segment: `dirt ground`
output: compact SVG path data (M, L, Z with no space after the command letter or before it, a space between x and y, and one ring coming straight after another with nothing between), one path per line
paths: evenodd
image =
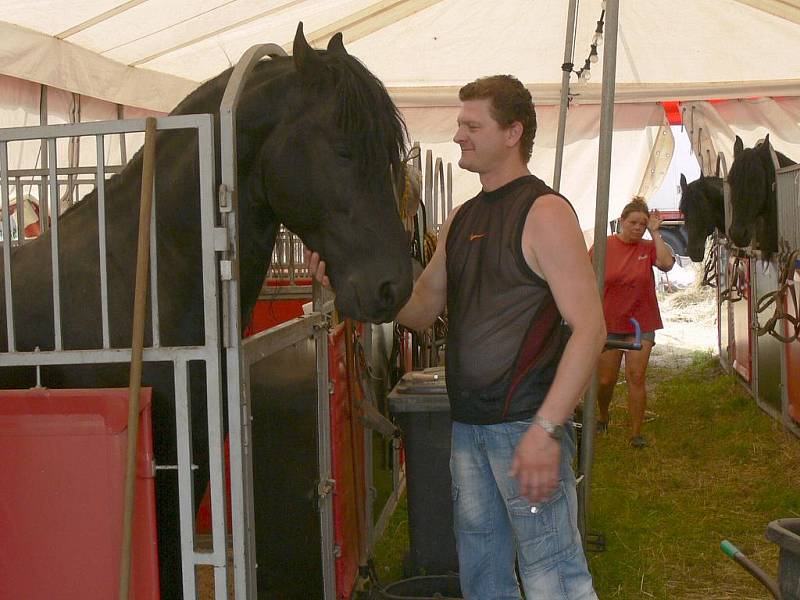
M656 333L656 345L652 351L650 365L668 367L672 366L679 367L690 362L692 353L698 351L709 351L715 354L718 352L717 335L717 311L715 289L708 287L699 287L695 283L673 291L661 291L657 293L664 328ZM697 272L697 277L703 276Z

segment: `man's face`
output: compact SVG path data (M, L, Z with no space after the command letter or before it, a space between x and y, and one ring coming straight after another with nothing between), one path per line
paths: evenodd
M480 174L488 172L506 160L510 151L517 152L516 148L509 148L508 141L508 130L503 128L491 117L491 99L477 99L463 101L457 120L458 127L453 139L461 148L461 157L458 163L460 168Z

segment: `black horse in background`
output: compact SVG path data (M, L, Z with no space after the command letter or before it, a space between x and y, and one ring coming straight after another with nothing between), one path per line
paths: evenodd
M776 169L772 157L768 133L764 140L753 148L745 149L740 137L736 136L734 147L734 160L728 176L732 213L731 225L728 232L731 240L736 246L744 248L751 245L753 241L766 260L778 251L777 197L775 186L776 182ZM797 164L780 152L776 152L780 167Z
M691 183L687 183L686 177L681 173L680 184L682 192L679 207L684 217L688 235L687 247L690 258L695 262L701 262L704 256L706 239L716 231L725 234L725 224L723 186L722 179L718 176L706 177L701 173L700 177Z
M392 173L401 173L406 129L384 86L359 61L346 53L340 33L332 38L325 52L311 49L299 25L292 55L260 62L249 76L239 102L237 128L241 313L243 326L248 322L266 274L279 226L282 222L325 259L340 312L360 321L390 322L411 294L412 282L409 243L395 206ZM156 214L161 346L202 345L204 337L197 134L186 129L157 133ZM97 195L93 191L59 218L60 243L62 330L64 349L102 348ZM108 285L111 347L130 347L142 152L138 152L124 170L106 183ZM16 350L54 349L50 231L36 240L11 250ZM157 471L158 535L162 598L171 600L182 596L176 471ZM147 363L141 385L153 387L153 434L157 464L176 464L175 417L172 364ZM128 365L107 364L42 368L42 385L53 388L128 387ZM200 468L194 476L196 502L203 495L208 471L204 364L193 364L190 373L194 458ZM232 68L206 83L181 102L172 114L214 113L216 120L216 181L220 182L219 107ZM32 368L0 368L0 388L12 389L36 385ZM0 351L8 351L4 288L0 269Z

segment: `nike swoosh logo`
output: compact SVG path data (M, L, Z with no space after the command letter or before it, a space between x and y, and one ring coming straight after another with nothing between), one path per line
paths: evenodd
M475 234L477 233L474 233L470 234L469 239L470 241L474 241L478 239L480 239L487 236L487 233L481 233Z

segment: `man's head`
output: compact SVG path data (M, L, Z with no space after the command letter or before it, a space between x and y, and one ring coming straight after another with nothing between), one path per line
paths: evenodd
M537 125L534 105L529 91L515 77L508 75L498 75L478 79L461 88L458 94L463 106L458 119L459 128L453 139L462 147L462 157L458 164L463 168L478 172L491 167L492 161L501 158L496 154L507 149L516 148L523 165L527 165L530 158Z

